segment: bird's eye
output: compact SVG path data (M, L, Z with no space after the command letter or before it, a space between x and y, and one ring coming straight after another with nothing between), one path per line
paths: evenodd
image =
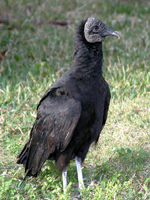
M97 26L98 25L94 26L94 32L98 32L96 31L100 28Z

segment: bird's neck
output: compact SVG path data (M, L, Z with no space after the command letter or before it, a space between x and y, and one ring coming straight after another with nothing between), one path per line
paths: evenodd
M78 76L102 76L102 72L103 56L102 47L102 43L88 43L85 38L83 33L82 26L84 30L84 24L80 27L78 28L74 38L74 52L73 59L72 68L74 68L75 72Z
M90 44L89 46L83 43L76 46L75 45L74 52L74 56L72 66L75 70L76 68L76 73L79 73L84 75L85 76L102 76L102 70L103 58L102 47L102 43Z

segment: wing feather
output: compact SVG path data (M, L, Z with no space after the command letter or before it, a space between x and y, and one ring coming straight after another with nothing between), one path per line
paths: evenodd
M53 152L57 149L64 151L68 145L73 135L75 129L79 120L81 113L81 105L80 101L74 99L65 94L57 96L57 95L53 96L50 94L40 102L37 113L37 118L32 129L30 138L29 147L26 165L26 171L29 170L33 175L37 174L44 163Z

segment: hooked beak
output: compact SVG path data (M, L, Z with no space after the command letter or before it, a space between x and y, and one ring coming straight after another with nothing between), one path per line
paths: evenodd
M102 35L102 36L106 37L104 36L115 36L119 39L120 39L120 35L117 31L113 31L115 30L109 28L109 27L106 26L104 31Z
M119 40L120 38L120 36L118 32L117 31L113 31L115 32L112 32L112 36L116 36Z

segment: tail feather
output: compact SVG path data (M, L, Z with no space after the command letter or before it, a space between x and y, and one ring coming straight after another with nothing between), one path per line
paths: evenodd
M35 159L36 153L37 155L38 146L36 145L32 145L29 150L28 152L27 161L25 167L25 172L29 172L27 171L30 170L32 168L33 169L37 164L36 160ZM34 172L33 175L35 174Z
M48 158L50 154L51 152L52 154L52 149L47 147L49 146L47 144L48 142L48 134L41 134L40 137L40 145L37 141L35 136L33 141L33 139L30 139L28 143L26 144L21 152L18 157L17 163L19 164L23 164L24 165L26 174L24 180L23 179L23 183L27 176L32 176L36 177L40 170L42 166Z
M17 164L23 164L25 168L27 156L28 155L28 151L29 147L27 146L29 146L29 142L27 143L26 143L23 149L19 155L18 154L17 160Z
M24 165L26 174L24 179L23 181L25 180L27 176L32 176L36 177L40 170L42 166L49 157L51 153L52 153L55 151L55 147L54 143L50 143L49 140L49 131L38 131L37 133L37 130L34 126L31 131L30 138L30 139L26 144L21 152L18 157L17 163L19 164L23 164Z
M28 156L27 159L26 165L25 167L25 171L28 171L27 176L37 176L37 174L40 170L42 166L48 158L50 154L50 151L42 145L43 146L40 146L34 145L30 147L30 151Z
M36 177L41 168L44 163L48 158L50 153L48 149L44 149L40 147L36 146L31 146L30 149L25 147L27 146L26 144L24 148L18 157L17 164L24 164L22 165L26 168L25 169L26 174L22 182L24 182L25 181L27 176L32 176Z

